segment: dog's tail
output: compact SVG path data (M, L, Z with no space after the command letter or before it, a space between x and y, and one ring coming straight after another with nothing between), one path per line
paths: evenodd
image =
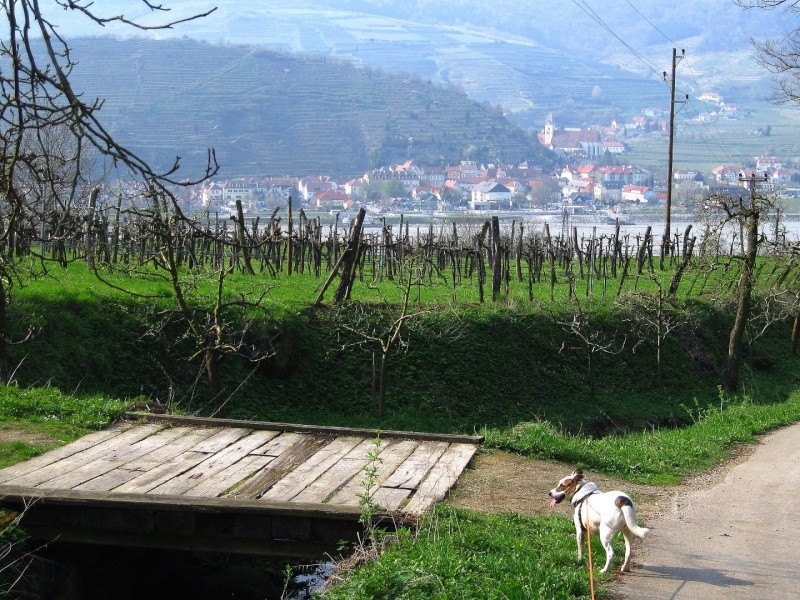
M620 495L615 501L615 503L622 513L628 528L633 534L643 539L650 530L647 528L641 527L637 525L635 513L631 499L629 497Z

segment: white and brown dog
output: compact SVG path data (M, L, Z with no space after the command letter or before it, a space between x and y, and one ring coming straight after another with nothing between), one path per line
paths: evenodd
M613 557L612 539L618 532L622 532L625 542L625 557L621 569L622 573L630 570L631 547L634 535L643 538L650 529L638 527L631 497L620 491L601 492L594 483L585 480L583 473L580 469L576 469L568 476L561 479L556 487L549 491L551 509L570 495L574 511L574 519L578 550L578 559L582 560L582 546L584 529L590 528L590 532L599 536L606 553L606 562L601 572L607 572Z

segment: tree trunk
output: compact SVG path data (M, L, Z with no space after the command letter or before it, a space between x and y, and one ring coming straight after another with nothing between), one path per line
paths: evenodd
M246 227L244 221L244 215L241 200L236 200L235 204L237 214L236 223L236 235L238 242L238 246L242 256L245 274L254 275L254 271L252 266L250 254L250 249L247 237Z
M499 300L502 279L501 258L499 217L493 215L491 228L492 232L492 273L493 277L492 284L492 301L495 302Z
M209 384L214 411L213 416L221 418L225 418L225 405L222 400L221 363L221 357L211 348L205 350L204 360L204 364Z
M365 216L365 209L361 208L358 212L352 228L351 238L345 251L342 257L341 272L341 277L339 285L334 296L334 303L338 304L350 299L352 285L355 278L361 246L361 242L363 223Z
M8 333L7 305L8 299L8 290L3 282L3 278L0 276L0 382L7 383L9 374L8 357L8 343L7 339Z
M387 389L386 375L388 363L388 352L383 352L381 356L379 373L378 376L378 415L381 420L384 414L385 407L386 387Z
M84 233L84 240L87 266L90 270L94 270L95 266L94 259L94 222L96 207L96 202L100 189L99 187L94 187L90 192L88 202L88 208Z
M746 220L746 239L745 256L742 269L737 286L737 311L733 327L730 334L727 359L725 367L724 386L727 391L732 392L738 388L739 373L741 360L741 344L746 325L749 318L752 292L754 283L753 278L758 245L758 213L752 206Z

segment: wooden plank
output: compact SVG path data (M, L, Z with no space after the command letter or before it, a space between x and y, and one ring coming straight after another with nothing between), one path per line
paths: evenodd
M413 452L384 483L383 487L412 489L416 488L431 468L447 449L449 444L442 442L426 442L421 443Z
M289 432L271 432L278 435L262 446L251 451L249 456L216 475L213 481L208 481L188 491L186 495L196 497L212 497L227 494L233 495L239 492L237 484L243 484L276 458L289 451L296 444L308 437L302 434Z
M265 500L289 501L293 499L358 445L364 438L347 436L336 438L285 476L260 497Z
M246 428L314 434L342 436L379 437L385 439L393 438L436 441L443 441L449 443L472 443L479 444L484 441L483 436L474 436L398 431L389 431L354 428L331 427L270 422L266 422L179 416L144 413L126 413L126 418L156 422L167 422L178 425L189 426L241 427Z
M376 480L376 488L383 484L394 472L411 454L419 445L419 441L409 440L391 441L388 445L383 447L380 454L381 462L378 469L378 476ZM339 505L358 506L359 500L357 495L364 491L361 483L363 479L359 477L354 477L328 501L330 503Z
M101 492L114 490L150 471L170 460L211 436L218 430L208 428L196 429L181 427L172 427L152 437L158 437L169 431L181 433L167 445L162 446L96 478L76 486L76 490Z
M184 495L190 497L219 497L229 491L234 492L232 488L238 484L243 483L275 459L276 457L256 455L251 454L225 469L215 474L213 478L207 480L187 491Z
M49 451L45 453L0 470L0 484L42 468L99 444L131 428L135 425L129 421L120 421L103 430L86 435L71 443Z
M179 475L208 458L208 453L195 451L195 448L209 439L217 436L222 431L216 430L206 430L200 429L192 432L180 447L170 452L171 456L160 462L131 480L113 489L114 493L122 493L147 494L150 490Z
M292 499L297 502L306 502L321 503L332 497L354 477L360 473L369 461L368 454L376 448L373 440L367 439L362 441L346 455Z
M403 510L412 514L420 514L428 510L437 502L443 499L449 490L456 481L477 450L476 445L466 444L452 444L432 468L425 479L418 487L415 493Z
M278 436L278 432L266 431L254 431L250 430L249 434L242 437L220 451L213 454L197 465L153 489L148 493L179 495L214 477L217 473L229 467L248 455L251 451L263 446L274 437ZM193 448L195 452L201 447L209 447L217 436L213 436L206 441Z
M253 429L247 428L231 428L225 427L192 449L195 451L212 454L219 452L253 431Z
M304 436L287 450L266 466L263 470L232 492L232 497L259 498L287 474L291 472L319 450L333 440L333 436Z
M118 448L112 452L97 459L83 464L41 484L40 487L51 489L71 489L97 478L142 456L146 455L178 438L186 430L182 428L167 428L132 444Z
M48 506L63 506L99 508L137 508L145 510L157 510L176 511L207 514L256 515L291 516L327 519L358 520L360 514L357 508L324 504L300 504L288 502L268 502L243 498L189 498L185 496L149 495L122 493L85 492L72 490L43 490L36 488L12 486L1 486L0 505L21 508L33 502Z
M289 451L294 445L309 437L301 433L282 432L279 436L258 449L253 450L250 454L255 455L261 455L265 456L278 457L285 452Z
M89 448L21 476L4 482L10 485L21 486L36 486L55 478L80 466L102 458L112 453L119 448L131 445L151 435L164 428L163 424L152 423L134 427Z
M86 544L119 547L178 550L196 552L244 554L251 554L261 558L271 556L284 560L288 557L304 558L311 562L321 557L338 555L342 537L335 542L329 541L273 539L269 537L239 537L221 534L209 534L186 536L169 536L159 532L142 534L100 530L66 529L62 527L49 527L37 525L26 531L31 537L47 544L57 539L62 543Z
M411 490L402 488L382 488L376 490L371 499L380 507L384 510L393 511L398 510L411 493Z

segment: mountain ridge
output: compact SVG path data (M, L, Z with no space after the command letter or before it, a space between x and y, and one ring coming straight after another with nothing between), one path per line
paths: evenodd
M344 176L359 176L369 169L413 158L423 163L442 166L467 159L493 163L530 161L541 166L552 166L554 159L539 143L536 137L509 122L498 108L475 102L453 86L440 86L413 76L390 75L375 69L357 68L341 60L307 55L292 56L254 47L210 44L188 40L170 39L157 41L142 39L82 38L71 40L72 54L77 63L72 73L73 84L87 96L105 99L101 115L110 132L145 159L164 169L180 154L185 171L193 174L204 167L208 149L212 146L222 167L221 176L326 174Z

